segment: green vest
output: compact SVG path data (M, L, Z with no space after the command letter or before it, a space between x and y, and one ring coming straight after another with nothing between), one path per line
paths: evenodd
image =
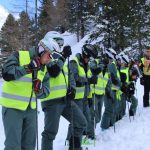
M4 81L2 93L2 97L0 99L0 105L10 108L12 108L22 110L26 110L29 104L30 99L32 91L32 74L27 74L22 77L16 80L7 82L8 81ZM19 51L19 60L20 66L22 66L26 65L30 63L30 56L28 51ZM36 100L35 93L33 93L32 99L30 104L32 109L35 109L36 107ZM38 71L38 73L37 78L41 80L42 81L45 75L46 71L46 66L44 70L45 71Z
M68 82L68 69L66 65L63 66L63 71L55 78L50 78L49 82L50 88L50 92L49 96L43 99L41 99L41 103L42 102L55 99L65 97L67 92Z
M84 98L85 86L81 87L76 87L76 92L75 99L83 99ZM80 66L77 56L76 58L75 56L74 60L76 61L78 68L78 73L80 77L86 77L86 75L83 67Z

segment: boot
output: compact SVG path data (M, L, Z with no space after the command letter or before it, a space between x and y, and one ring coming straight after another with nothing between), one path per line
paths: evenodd
M69 141L69 150L82 150L80 138L79 137L71 136L70 140Z
M130 116L134 116L134 112L131 110L129 110L129 114Z
M149 98L147 98L144 94L143 99L143 107L149 107L150 106L149 103Z

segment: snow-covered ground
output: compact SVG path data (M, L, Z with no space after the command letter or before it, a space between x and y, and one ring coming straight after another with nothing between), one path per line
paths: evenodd
M142 104L143 88L139 83L139 80L137 83L137 93L134 95L139 98L138 99L139 103L138 107L137 114L134 119L134 121L132 117L130 123L129 119L128 114L128 110L126 115L123 119L116 123L116 130L115 134L114 131L113 127L107 130L102 132L100 128L100 124L97 125L96 131L96 135L97 139L95 148L94 146L89 148L91 150L149 150L150 148L150 118L150 108L143 108ZM58 133L54 142L54 150L64 150L68 149L65 146L65 141L67 133L68 123L63 117L61 117L59 129ZM81 42L76 44L76 39L75 35L70 35L69 33L65 33L64 37L65 39L65 43L71 45L73 50L73 56L79 51L81 50L82 44L85 43L81 41ZM38 118L39 124L38 122L39 127L38 132L39 130L39 150L40 150L41 138L41 133L43 129L43 124L44 116L42 111L41 110L40 102L39 101L38 109L40 112L38 116ZM5 137L4 133L2 119L0 114L0 150L4 149L4 141ZM4 80L0 79L0 93L1 95L3 81ZM0 106L0 110L1 112L1 108Z
M96 135L98 140L96 142L96 146L90 147L91 150L127 150L125 149L132 150L149 150L150 130L150 120L149 122L150 116L150 108L144 108L142 107L142 103L143 87L137 81L137 95L139 102L138 111L137 109L137 114L134 119L134 121L131 117L131 122L129 121L128 112L127 110L127 114L123 119L116 123L116 130L115 134L114 131L113 127L103 132L101 131L100 126L98 123L96 130ZM68 122L62 117L60 121L60 124L58 133L54 142L54 150L66 150L65 144L65 140L67 132ZM43 122L44 118L43 113L41 110L40 102L38 108L40 112L38 116L39 122L39 146L40 148L41 138L41 133L43 129ZM4 147L4 139L5 139L2 120L1 115L0 116L0 149L2 150ZM0 83L0 94L1 92L3 82L1 78ZM1 112L1 108L0 106L0 110Z

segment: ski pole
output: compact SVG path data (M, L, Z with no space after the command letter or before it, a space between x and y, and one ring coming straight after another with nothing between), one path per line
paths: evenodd
M113 125L114 129L114 134L116 132L115 121L114 119ZM115 115L115 104L113 102L113 112Z
M95 130L96 124L96 116L95 118L96 105L95 92L95 83L94 86L94 148L96 144L96 141Z
M37 51L37 47L38 43L36 42L38 42L37 35L37 25L38 27L37 22L38 24L37 19L37 0L35 0L35 47ZM38 146L39 145L38 142L38 106L37 97L35 93L36 107L36 132L37 146L37 150L39 149ZM36 75L37 77L37 74Z
M73 119L73 113L72 100L70 101L71 115L71 123L70 121L71 125L71 132L73 139L72 138L73 142L72 140L73 147L73 150L74 150L74 127L73 122L74 124ZM70 61L68 56L68 89L70 89Z
M131 123L131 119L129 111L129 102L127 101L128 108L129 118L129 119Z
M136 82L135 84L135 88L136 94L136 99L138 97L137 93ZM141 113L140 112L139 105L137 106L139 115L139 117Z
M37 150L39 149L38 146L39 145L38 142L38 103L36 93L35 95L36 109L36 132L37 146ZM32 82L37 79L37 75L38 71L36 69L33 73L32 79L34 80ZM34 88L32 85L32 96L33 94ZM32 99L32 98L31 97L31 99Z

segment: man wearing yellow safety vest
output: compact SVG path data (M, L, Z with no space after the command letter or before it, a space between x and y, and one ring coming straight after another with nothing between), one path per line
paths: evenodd
M118 121L119 113L119 104L118 102L120 98L120 87L121 85L119 73L117 69L115 61L117 53L111 48L104 50L104 54L103 56L104 60L103 61L104 63L107 67L107 69L110 81L109 79L106 86L105 94L106 96L104 102L105 109L103 115L101 123L101 127L103 131L104 130L108 128L114 124L117 119Z
M135 115L138 103L138 102L135 96L134 95L135 89L135 85L133 81L135 81L136 80L138 76L138 72L137 72L136 68L132 67L129 69L128 64L129 64L129 60L128 56L124 54L120 56L121 62L120 72L120 76L122 84L122 85L121 89L123 93L122 94L121 99L122 97L122 116L124 116L126 112L126 101L129 102L131 102L131 105L129 109L129 114L130 116L134 116Z
M44 113L44 130L42 133L42 141L41 150L53 150L53 142L55 138L58 131L59 123L61 115L71 123L73 124L73 127L71 132L71 136L69 144L69 150L80 150L81 146L80 138L81 138L83 132L86 127L86 120L83 114L76 104L73 101L75 94L76 90L75 89L75 83L74 78L70 70L69 65L67 66L65 63L66 59L72 54L71 47L69 46L64 46L62 52L60 49L61 46L63 46L64 40L62 36L58 32L54 31L49 31L44 38L48 39L49 38L53 38L56 42L58 46L58 48L54 54L53 52L53 55L54 61L49 64L48 64L47 68L49 72L49 76L47 79L49 82L50 89L50 93L47 98L41 100L42 109Z
M2 105L2 115L6 139L5 140L5 150L35 150L36 136L36 98L43 98L47 96L49 92L49 86L48 82L44 81L46 74L47 70L45 66L52 58L52 54L56 47L53 44L53 40L47 41L43 39L39 43L38 48L33 50L27 51L22 51L22 50L14 52L11 56L9 56L6 62L3 67L2 74L4 81L2 92L2 96L0 99L0 105Z
M149 103L150 86L150 48L146 49L148 50L145 50L144 56L141 60L142 62L141 67L140 67L143 73L143 77L141 79L141 83L144 87L144 92L143 101L143 105L144 107L148 107L150 106Z
M72 72L73 72L76 83L76 89L75 102L79 107L84 114L86 118L88 124L86 129L84 133L87 137L88 137L90 130L91 126L91 116L89 107L88 103L88 99L90 95L91 90L90 85L91 84L96 84L97 82L97 77L93 75L91 76L90 68L88 62L89 64L90 57L94 57L93 58L97 57L97 50L93 45L89 44L84 44L82 48L82 52L81 53L77 53L74 59L72 61L71 59L70 65ZM69 139L69 133L68 135L67 139ZM92 99L92 94L91 97ZM71 128L70 126L69 129ZM67 131L69 132L69 130Z
M102 58L98 58L96 59L91 61L90 63L90 67L92 74L97 76L98 78L98 80L96 84L94 85L92 85L92 99L91 104L89 103L90 104L91 116L91 128L92 126L90 136L93 140L95 137L95 131L94 131L96 127L96 124L100 122L101 120L102 113L102 109L104 98L105 92L105 88L109 79L108 78L107 66L103 64Z

